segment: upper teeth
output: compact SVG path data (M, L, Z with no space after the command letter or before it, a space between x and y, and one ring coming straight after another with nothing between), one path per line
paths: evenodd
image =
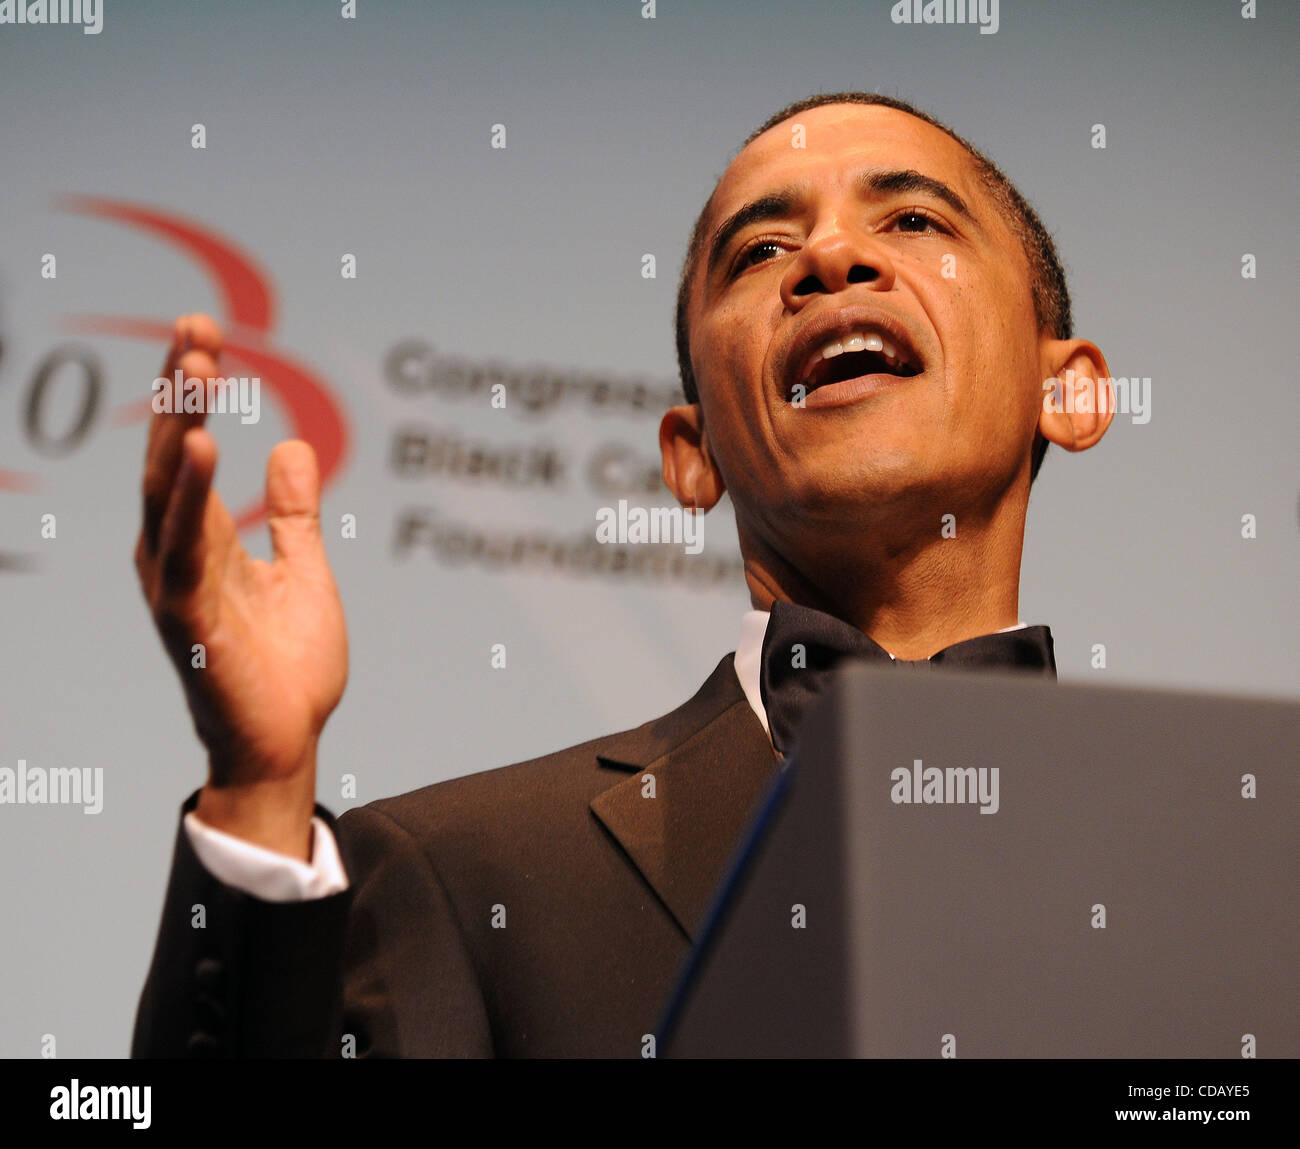
M894 345L884 339L880 334L873 332L855 332L841 340L833 340L824 345L821 351L821 358L830 359L846 352L874 351L882 353L892 366L896 366L903 361Z

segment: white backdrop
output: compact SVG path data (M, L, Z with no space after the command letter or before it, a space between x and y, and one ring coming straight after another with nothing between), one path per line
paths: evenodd
M592 537L596 509L622 497L655 502L657 413L675 381L671 319L676 276L691 222L743 136L784 103L816 91L858 87L911 98L989 151L1039 208L1070 266L1078 332L1101 345L1115 375L1151 377L1152 419L1140 426L1121 416L1098 450L1075 458L1053 449L1034 488L1020 616L1053 626L1061 677L1295 696L1298 690L1296 401L1287 366L1296 308L1296 7L1264 4L1253 21L1231 4L1002 3L998 29L893 26L887 3L660 3L649 20L640 1L558 4L361 3L354 22L331 4L105 3L103 31L0 26L0 683L0 766L103 768L104 809L1 805L0 1055L37 1057L48 1034L62 1056L123 1056L152 944L180 801L203 780L203 763L175 678L154 637L132 571L144 426L138 415L165 348L154 327L187 310L245 317L230 339L279 365L266 375L260 423L217 422L220 490L233 506L257 499L266 451L304 416L316 434L336 415L346 443L324 501L330 554L348 611L352 682L322 744L320 799L340 812L339 777L356 774L360 802L466 772L497 766L645 720L682 702L729 649L746 605L727 506L707 518L705 551L676 577L585 571L537 557ZM429 380L409 353L399 386L389 359L401 347L468 365L506 377L562 379L567 399L533 413L513 390L504 410ZM527 566L455 558L472 534L534 540ZM402 549L398 524L411 513L456 535ZM407 470L395 468L395 438L408 434ZM506 644L506 670L491 669L492 644ZM1106 645L1107 670L1090 667L1093 644ZM492 124L506 125L507 148L491 148ZM1241 538L1242 515L1256 516L1258 538ZM343 255L356 255L356 279L340 276ZM1096 123L1107 125L1107 148L1090 146ZM355 515L357 538L341 538L342 516ZM1257 256L1257 278L1241 277L1245 253Z

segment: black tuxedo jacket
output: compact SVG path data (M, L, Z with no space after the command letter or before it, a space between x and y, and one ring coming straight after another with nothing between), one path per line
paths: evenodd
M132 1051L136 1057L541 1056L640 1057L732 850L778 766L771 744L743 694L728 654L692 699L659 720L531 761L459 778L332 816L317 807L336 835L351 885L341 894L309 902L269 903L227 887L203 868L180 826L154 956L138 1009Z

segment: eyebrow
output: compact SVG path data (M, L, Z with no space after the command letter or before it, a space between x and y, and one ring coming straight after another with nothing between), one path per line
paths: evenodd
M959 194L943 181L913 169L873 170L862 171L854 180L856 192L863 198L910 192L927 194L944 202L962 217L982 231L981 226ZM803 200L805 193L797 187L789 186L764 195L744 205L725 219L714 232L709 248L707 274L712 275L737 234L751 225L769 220L788 218Z

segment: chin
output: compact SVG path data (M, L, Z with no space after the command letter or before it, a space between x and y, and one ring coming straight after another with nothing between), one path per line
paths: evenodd
M900 506L915 507L919 501L928 501L936 495L936 484L918 472L917 467L892 458L885 462L858 457L851 459L828 459L808 468L795 478L788 490L789 497L782 501L789 511L823 521L871 521L874 511L883 519Z

